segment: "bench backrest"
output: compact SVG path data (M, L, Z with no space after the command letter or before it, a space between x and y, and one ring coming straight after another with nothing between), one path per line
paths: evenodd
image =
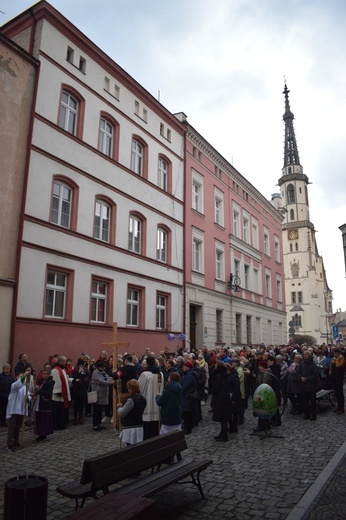
M106 454L85 460L84 462L81 480L81 484L85 484L91 482L93 489L98 490L120 481L128 477L133 473L143 471L161 463L166 459L175 455L181 458L180 453L187 448L187 445L182 431L177 431L152 438L140 443L110 452Z

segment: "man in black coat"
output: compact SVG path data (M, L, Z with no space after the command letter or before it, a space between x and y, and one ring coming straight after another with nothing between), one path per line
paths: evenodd
M302 406L304 415L304 419L316 420L317 405L316 400L316 394L318 387L319 370L317 364L313 360L312 354L309 350L305 350L303 354L303 360L299 366L299 372L301 377L302 387Z

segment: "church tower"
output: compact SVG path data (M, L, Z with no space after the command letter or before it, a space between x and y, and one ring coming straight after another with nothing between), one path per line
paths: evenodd
M284 153L284 164L281 177L278 182L281 190L280 194L273 195L272 201L275 206L282 211L285 217L283 224L283 252L285 279L286 304L288 327L291 337L295 334L313 336L318 344L331 341L328 317L332 314L332 292L328 286L322 258L318 253L314 224L310 221L309 210L308 188L309 182L308 178L303 172L303 168L300 161L295 133L293 124L294 116L290 109L289 92L286 83L284 88L285 110L283 117L285 128Z

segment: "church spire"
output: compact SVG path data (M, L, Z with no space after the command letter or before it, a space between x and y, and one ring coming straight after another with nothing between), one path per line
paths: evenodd
M288 94L290 92L287 87L286 82L283 93L285 97L285 112L283 118L285 125L285 131L284 154L284 167L292 165L300 165L299 155L294 131L293 122L294 116L290 109Z

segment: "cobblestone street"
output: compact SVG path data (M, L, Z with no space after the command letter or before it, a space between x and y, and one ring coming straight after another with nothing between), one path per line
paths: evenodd
M323 410L318 414L317 421L305 421L299 416L289 414L287 408L282 418L282 426L271 430L271 435L279 435L283 438L268 437L262 440L252 431L258 421L252 416L251 400L245 415L245 424L239 427L239 433L230 435L230 440L226 443L215 442L213 436L219 433L219 424L213 423L207 406L202 407L204 419L187 439L188 445L187 455L197 458L212 458L213 464L200 476L207 500L201 500L199 493L192 485L174 485L154 497L157 501L158 518L173 519L231 519L244 520L251 519L294 520L305 519L346 518L346 514L338 512L337 494L345 497L345 465L338 464L345 455L344 445L346 428L346 417L334 414L329 404L323 404ZM3 512L4 483L13 476L32 474L47 477L49 485L48 496L48 520L59 519L74 510L74 502L59 495L56 491L57 485L80 477L83 460L119 447L119 439L108 422L106 431L94 432L91 425L91 418L87 418L83 426L71 426L65 431L56 432L48 442L36 443L32 426L25 430L25 448L13 453L6 450L6 428L0 430L1 468L0 516ZM319 497L316 483L320 478L320 487L325 491L329 490L330 480L338 469L344 490L333 488ZM308 504L303 498L309 487L313 494ZM329 464L333 465L325 480L321 476ZM314 498L316 507L310 507Z

